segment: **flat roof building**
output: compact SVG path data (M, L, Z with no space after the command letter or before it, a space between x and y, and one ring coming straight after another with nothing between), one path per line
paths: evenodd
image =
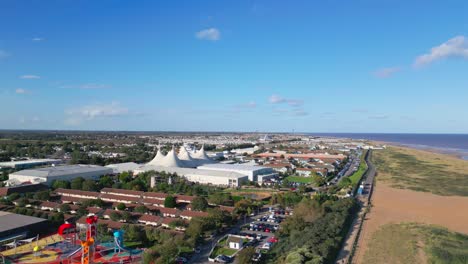
M48 165L54 165L62 163L62 160L56 159L30 159L26 160L12 161L4 162L0 162L0 169L4 168L23 169L33 168L34 167Z
M201 184L207 184L229 186L233 186L235 187L240 186L241 183L248 180L248 175L240 173L228 171L209 170L189 168L171 167L163 167L147 165L135 171L136 173L153 170L159 172L164 171L168 173L175 173L180 176L185 178L189 181L193 182L197 182ZM151 177L151 187L155 186L156 182L155 180L156 176Z
M212 170L228 172L233 172L241 174L247 175L249 180L257 182L259 180L258 176L262 175L261 179L272 178L278 176L277 172L271 168L267 167L249 165L237 164L206 164L197 168L203 170Z
M23 215L0 211L0 245L16 240L22 239L28 236L35 236L42 231L47 229L47 220L45 219Z
M55 166L35 169L23 170L13 173L9 174L9 180L7 181L7 185L12 186L27 182L32 183L45 183L43 184L51 185L54 180L64 180L68 181L78 177L81 177L85 179L97 179L101 176L113 173L113 169L95 165L66 165L64 166Z

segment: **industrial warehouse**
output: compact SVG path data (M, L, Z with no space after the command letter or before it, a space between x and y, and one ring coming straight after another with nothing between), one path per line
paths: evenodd
M94 165L68 165L64 166L55 166L42 168L23 170L13 173L9 174L9 180L5 182L8 186L12 186L19 185L25 183L35 184L40 183L48 185L51 185L54 180L70 180L79 177L86 179L97 179L103 175L110 174L114 171L110 168Z
M266 180L278 176L277 172L270 168L258 166L253 166L233 164L215 164L215 161L211 160L205 152L203 147L192 155L188 152L184 146L181 146L177 156L174 146L165 157L158 149L156 156L148 163L133 170L135 174L147 171L164 171L168 173L175 173L180 176L184 177L189 181L204 184L208 184L224 186L231 186L235 187L240 186L243 182L252 181L261 183ZM154 185L154 177L151 184ZM128 167L128 164L123 165Z
M173 173L185 178L189 181L204 184L208 184L224 186L231 186L235 187L239 186L244 182L251 181L260 183L277 177L278 173L271 168L258 166L231 164L220 164L209 158L203 147L192 154L182 145L177 154L174 147L164 156L159 149L153 159L149 162L143 165L131 162L116 164L112 164L105 167L94 165L77 165L55 166L33 169L22 170L9 175L9 180L6 182L7 186L17 186L25 183L32 184L42 183L50 186L54 180L70 180L74 178L81 177L85 179L96 179L104 175L121 173L125 171L132 171L136 175L142 172L151 171Z
M11 241L18 240L24 238L29 235L35 235L43 229L47 227L47 220L45 219L23 215L0 211L0 246Z

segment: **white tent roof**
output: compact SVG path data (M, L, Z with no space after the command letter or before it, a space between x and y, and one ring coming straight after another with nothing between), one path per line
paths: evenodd
M204 149L204 144L201 149L198 151L194 153L193 157L197 159L209 161L211 161L211 160L206 153Z
M147 164L152 165L158 166L157 165L166 157L161 153L160 148L159 148L155 157Z
M185 167L194 167L198 166L199 162L196 160L192 159L191 155L190 154L184 146L181 146L179 150L178 158L181 160Z
M179 158L177 156L175 152L174 147L172 147L171 151L159 162L158 166L167 167L183 167L183 165Z

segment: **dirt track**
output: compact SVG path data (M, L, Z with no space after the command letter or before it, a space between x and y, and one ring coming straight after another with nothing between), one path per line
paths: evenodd
M434 194L394 188L390 187L384 183L378 181L372 201L373 206L370 213L367 215L361 235L355 259L355 263L362 263L365 251L373 233L381 226L388 223L411 222L417 222L437 225L446 227L450 230L468 234L468 209L468 197L454 196L439 196Z

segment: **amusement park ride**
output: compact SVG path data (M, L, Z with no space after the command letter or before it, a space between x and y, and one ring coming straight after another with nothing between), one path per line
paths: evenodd
M66 222L59 227L57 234L43 238L39 241L39 236L12 242L7 245L10 249L0 252L0 264L10 264L14 263L29 264L37 263L48 264L99 264L122 263L140 263L141 257L143 250L139 249L128 249L123 246L123 242L124 234L123 230L113 230L113 241L105 242L100 241L98 237L97 227L98 217L95 215L88 215L85 220L85 228L78 228L75 224Z
M59 227L58 234L63 237L65 241L69 241L73 245L78 244L82 246L70 253L66 258L69 261L63 261L63 263L78 263L72 259L81 252L81 264L89 264L96 263L95 260L103 256L103 251L109 251L105 249L97 250L97 225L98 217L94 215L89 215L86 219L87 226L86 227L85 238L81 240L77 241L79 239L77 229L74 224L67 223L63 224ZM131 256L132 250L123 247L123 230L118 230L113 232L114 238L114 247L113 251L117 258L119 258L121 263L123 263L122 258L125 258L127 263L131 262L132 258ZM119 256L122 251L130 252L130 256ZM98 262L102 264L102 260Z

